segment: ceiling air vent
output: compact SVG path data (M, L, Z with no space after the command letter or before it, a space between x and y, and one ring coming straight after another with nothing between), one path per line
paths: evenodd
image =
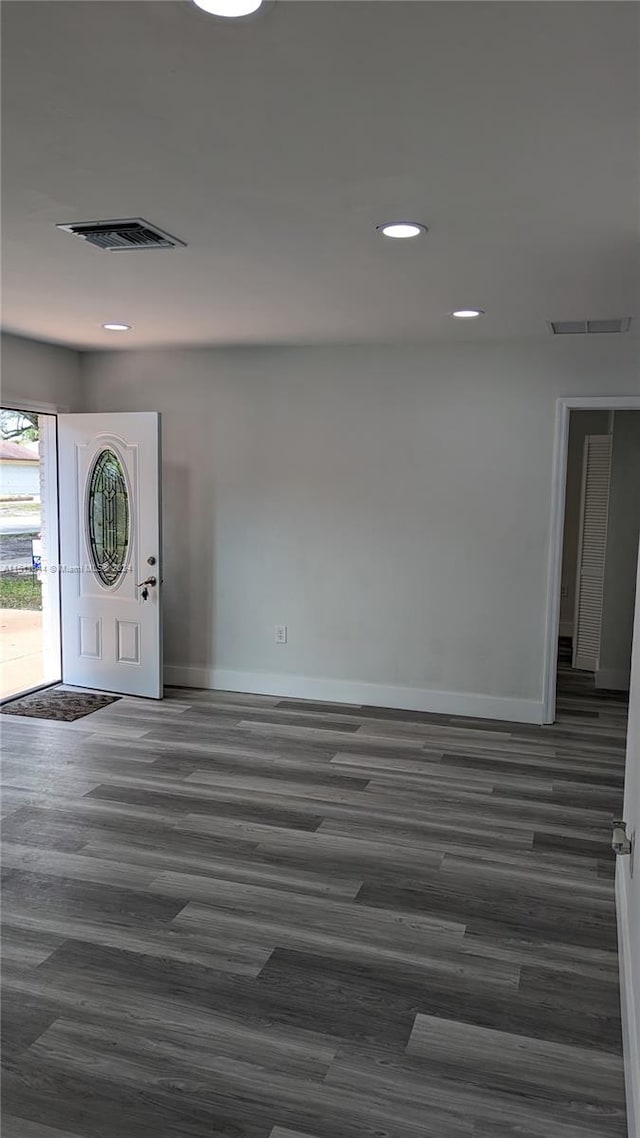
M553 335L590 334L613 333L623 333L629 329L631 317L620 318L578 321L555 321L549 322L549 329Z
M78 236L88 243L104 251L143 250L149 249L172 248L187 244L140 218L135 218L66 224L58 224L57 228Z

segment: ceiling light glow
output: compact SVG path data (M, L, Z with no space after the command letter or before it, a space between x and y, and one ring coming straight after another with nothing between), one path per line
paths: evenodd
M121 323L104 323L100 326L105 330L112 331L126 331L131 330L131 326L127 324Z
M474 319L484 314L484 310L475 308L475 309L468 308L470 309L462 309L453 311L451 315L458 319Z
M377 226L377 230L385 236L396 239L405 239L418 237L422 234L427 232L426 227L422 224L411 222L394 222Z
M206 12L213 15L228 18L238 18L249 15L256 11L261 7L263 0L194 0L194 4Z

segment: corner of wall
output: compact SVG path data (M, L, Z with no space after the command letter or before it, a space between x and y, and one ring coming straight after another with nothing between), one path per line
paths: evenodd
M2 332L0 346L2 361L2 400L17 407L22 403L27 409L58 410L78 410L81 397L80 353L73 349L50 343L29 339L7 332Z

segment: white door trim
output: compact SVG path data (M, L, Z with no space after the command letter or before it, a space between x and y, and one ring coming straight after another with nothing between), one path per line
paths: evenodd
M545 655L543 681L543 723L552 723L555 719L557 665L557 644L559 629L562 556L568 449L569 419L571 410L640 410L640 396L604 396L600 397L586 396L557 399L552 474L551 516L545 632Z
M640 1053L639 1049L640 1029L636 1014L638 1002L634 986L634 957L637 947L631 944L628 915L629 909L629 894L627 874L619 864L616 868L616 911L618 936L619 975L626 1104L627 1110L628 1138L634 1138L639 1133L640 1119Z
M43 551L47 556L42 568L42 617L43 663L46 675L55 677L54 682L59 682L62 674L61 631L61 598L59 569L59 516L57 415L41 412L46 418L40 437L41 517L41 533L43 537Z
M2 409L21 411L38 412L44 414L48 414L55 415L69 412L70 408L65 405L54 404L41 401L8 399L1 397L0 402Z

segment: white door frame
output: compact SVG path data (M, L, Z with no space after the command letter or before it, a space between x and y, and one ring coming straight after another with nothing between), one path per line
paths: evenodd
M41 503L41 520L47 531L47 543L48 565L45 572L55 565L53 576L49 571L43 581L43 599L48 588L48 603L43 603L43 619L42 634L47 662L51 665L55 662L58 678L45 680L35 686L1 698L0 705L52 686L61 682L62 674L61 628L61 594L57 572L59 557L59 513L57 415L68 410L66 407L41 401L8 399L1 397L0 406L1 410L27 411L46 416L55 422L48 425L43 438L39 439L41 446L41 470L43 457L49 472L49 495Z
M2 409L35 412L45 414L55 415L69 412L70 408L65 405L49 403L42 401L7 399L3 396L0 401Z
M570 411L575 410L640 410L640 396L563 397L557 400L552 475L551 516L545 633L545 654L543 684L543 724L553 723L555 719L558 639L559 631L561 578L569 429Z

